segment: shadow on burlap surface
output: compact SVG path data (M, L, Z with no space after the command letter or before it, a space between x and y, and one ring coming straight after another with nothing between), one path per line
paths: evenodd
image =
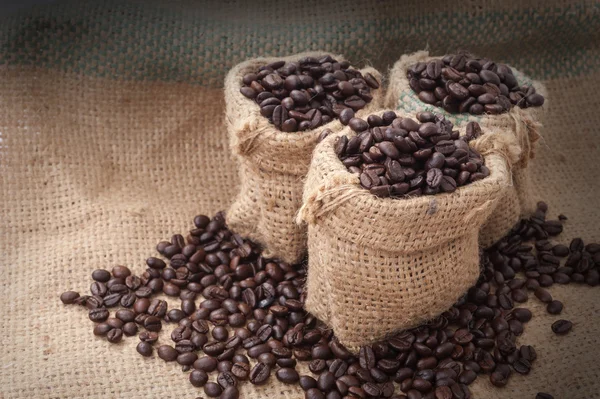
M102 398L189 397L204 396L202 391L191 386L178 366L153 358L144 359L135 352L136 338L128 338L116 346L92 335L92 325L83 309L63 306L57 298L65 289L88 291L91 270L123 263L141 274L145 258L154 254L153 245L175 233L187 231L195 214L227 209L239 181L227 149L226 133L222 119L224 107L221 89L186 83L151 81L120 81L66 68L67 72L9 64L0 70L0 254L2 300L0 398ZM586 242L600 240L598 199L600 195L597 132L600 123L599 105L600 73L587 72L577 77L558 79L550 71L545 82L552 100L539 154L533 165L535 192L549 203L551 217L563 212L569 217L561 242L580 235ZM559 398L599 398L600 367L597 363L600 298L599 289L573 285L550 288L553 295L566 304L561 318L571 319L575 325L571 334L560 338L551 332L550 324L560 317L548 315L536 299L529 302L535 314L517 343L534 345L539 356L529 377L514 375L505 389L492 388L484 376L471 386L476 398L533 398L537 391L547 391ZM257 388L243 383L242 398L302 398L300 388L281 385L272 375L270 385ZM489 54L519 66L519 58L494 44ZM399 54L379 60L383 71Z

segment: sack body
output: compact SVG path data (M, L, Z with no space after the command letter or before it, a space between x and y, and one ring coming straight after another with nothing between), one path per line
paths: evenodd
M230 148L235 158L240 179L240 189L233 203L227 212L228 225L234 231L250 238L264 246L265 256L278 258L291 263L300 262L306 253L306 228L295 223L296 214L302 202L303 181L307 173L313 150L322 131L326 128L338 133L344 126L336 119L313 130L290 133L282 132L261 115L259 106L253 101L243 96L240 92L243 75L257 71L259 67L280 60L295 61L305 57L321 57L330 55L339 61L345 60L342 56L321 52L307 52L286 57L268 58L258 58L243 62L231 69L225 80L226 117ZM382 88L370 90L374 99L355 115L359 117L380 107L383 99ZM381 83L381 74L372 68L368 67L360 70L362 74L370 73Z
M516 69L511 67L519 85L533 85L538 93L544 96L545 102L543 107L532 107L524 109L515 106L507 113L496 115L472 115L468 113L454 114L446 112L443 108L422 102L410 87L406 72L410 66L418 62L428 62L442 57L431 57L427 51L421 51L403 56L395 64L390 73L389 84L384 106L414 115L418 112L429 111L442 115L452 122L456 128L464 126L471 121L477 122L483 127L503 132L511 132L517 139L521 148L521 156L517 159L513 159L511 167L512 171L511 186L486 224L482 227L480 237L480 246L488 247L506 235L515 224L523 217L534 211L536 202L535 195L532 191L528 166L530 160L534 158L536 143L539 138L539 131L548 101L548 95L545 87L540 81L534 81Z
M298 218L308 224L308 268L306 309L330 326L339 340L350 350L355 351L362 345L371 343L434 318L452 306L477 280L480 272L478 237L479 231L509 187L510 179L509 163L498 145L486 140L482 154L491 173L484 179L458 188L455 192L410 198L378 198L360 186L358 175L349 173L333 150L336 137L343 135L350 137L356 135L348 127L338 134L328 137L316 147L305 185L303 206Z

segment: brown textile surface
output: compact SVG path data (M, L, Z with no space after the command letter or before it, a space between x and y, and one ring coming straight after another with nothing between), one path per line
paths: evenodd
M344 127L338 120L334 120L323 126L309 131L290 133L280 131L260 114L259 107L240 93L243 78L246 74L256 72L260 67L276 61L282 58L256 58L236 65L227 75L225 85L226 119L230 145L238 166L238 176L241 183L241 187L232 205L227 211L228 225L237 232L264 245L266 256L279 258L290 263L300 262L306 256L306 227L295 223L296 214L302 203L303 180L307 172L313 150L319 136L326 127L335 133ZM359 118L381 107L383 87L376 90L372 90L373 99L361 110L356 113ZM326 55L330 55L339 61L345 60L342 56L318 52L306 52L284 58L287 61L296 61L304 57L313 57L320 58ZM370 66L361 70L362 74L370 73L381 83L381 74Z
M228 151L223 115L222 92L178 83L124 83L65 74L22 69L2 71L0 82L2 153L0 181L0 203L3 300L0 304L4 320L0 327L3 350L0 356L4 369L0 376L0 390L6 398L49 398L192 397L202 394L187 382L187 377L175 366L155 359L142 359L135 351L136 339L127 339L117 346L92 336L92 325L83 309L62 306L57 296L66 289L87 290L92 269L124 263L139 273L144 269L144 259L154 253L153 247L158 241L190 228L192 216L201 212L209 214L228 206L239 182ZM532 164L534 192L549 203L551 214L565 213L569 216L562 242L579 235L586 240L600 240L598 200L600 189L590 176L600 176L599 152L594 140L600 118L594 111L600 104L599 99L581 94L600 91L600 74L583 79L564 79L545 82L551 94L564 100L551 106L542 141L544 149ZM562 317L575 321L573 333L559 338L550 333L550 323L559 317L547 315L540 304L531 299L536 314L517 342L535 345L539 356L529 377L515 376L505 389L492 389L484 377L471 388L482 398L531 398L538 390L551 391L558 397L578 398L598 398L600 371L597 361L600 295L595 287L552 287L551 292L566 304ZM300 397L299 388L275 384L255 389L244 383L244 398ZM199 129L212 134L198 134Z
M222 84L227 70L244 59L317 50L342 53L359 66L369 60L380 72L389 69L401 54L429 47L433 55L464 48L513 65L534 78L543 80L551 99L536 157L531 166L533 199L545 198L554 216L563 211L569 217L561 242L580 236L587 242L600 239L598 127L600 123L600 86L598 1L545 0L448 2L413 0L402 2L310 2L292 9L288 2L264 0L259 8L255 2L227 1L222 7L181 1L171 9L151 0L122 6L115 2L64 1L60 7L32 12L33 16L0 25L0 262L3 321L0 325L0 398L204 398L203 391L192 387L178 367L152 358L144 359L135 352L137 337L114 346L92 335L92 325L83 309L63 306L57 298L64 289L88 290L92 269L124 263L140 274L157 241L191 228L193 215L227 209L240 184L228 149ZM551 287L552 294L566 304L562 316L549 316L535 298L528 303L535 311L518 343L534 345L539 355L529 376L513 376L505 389L492 388L484 376L470 386L477 399L532 399L538 391L552 392L556 398L583 399L600 397L599 323L600 297L599 289L572 285ZM300 387L278 384L272 375L270 385L258 388L242 383L242 398L302 398ZM558 338L549 329L557 318L571 319L575 324L572 333ZM265 9L278 16L265 23Z
M347 127L340 132L327 138L316 147L306 180L299 218L308 223L308 267L306 308L333 329L340 342L355 353L360 347L435 318L455 303L478 278L480 261L478 242L479 229L494 210L510 184L508 161L501 152L503 147L488 146L483 152L477 144L484 137L470 144L485 156L485 164L490 170L490 176L449 193L411 198L377 198L359 185L358 175L348 172L334 151L335 141L342 136L353 137L357 134ZM510 133L490 133L483 131L486 139L514 138ZM458 131L464 135L464 127Z

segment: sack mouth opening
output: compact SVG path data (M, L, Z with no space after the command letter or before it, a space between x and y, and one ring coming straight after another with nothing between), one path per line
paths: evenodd
M336 115L329 123L313 129L288 133L280 130L260 113L260 106L254 101L244 96L240 91L243 85L242 77L249 73L255 73L259 67L281 60L288 62L298 60L305 57L317 57L330 56L340 61L347 60L342 55L326 52L304 52L284 57L262 57L250 59L237 65L230 71L226 80L232 87L234 106L240 108L246 105L251 108L245 116L241 124L234 121L228 121L238 135L243 135L248 126L253 130L259 130L263 132L262 136L273 142L298 143L315 140L326 129L338 130L343 126ZM371 109L374 103L379 109L379 102L383 95L382 76L380 72L369 66L361 68L351 65L352 68L363 73L369 73L374 74L380 83L380 87L376 89L371 89L373 94L373 100L366 104L364 108L356 111L357 115L364 113L365 109Z
M544 105L537 107L520 108L515 105L507 112L499 114L492 114L486 113L479 115L474 115L467 112L459 113L450 113L443 108L421 101L418 97L418 93L414 92L408 84L407 72L409 67L416 62L427 62L436 59L440 59L445 55L437 56L431 56L427 50L423 50L410 54L402 55L400 59L392 69L389 78L391 82L399 82L401 86L401 91L395 94L393 89L388 92L388 101L386 105L392 105L398 109L402 109L403 98L409 95L409 101L418 104L418 111L427 111L441 114L452 120L463 121L480 121L486 119L490 121L503 121L512 114L520 112L535 114L543 112L547 105L548 95L546 88L541 82L533 79L519 70L508 64L505 64L512 70L519 85L533 85L537 92L544 96L545 100Z
M472 229L477 231L485 219L510 183L508 161L501 155L493 152L484 156L485 165L490 169L490 175L485 178L457 188L453 193L441 193L434 195L425 195L408 198L384 198L376 197L360 185L358 175L350 173L335 152L334 145L336 138L345 135L350 138L357 134L347 127L341 131L328 137L316 146L314 160L327 162L331 167L331 173L323 178L325 187L331 187L331 179L343 183L333 185L342 189L346 198L330 211L331 215L335 215L336 223L344 219L343 214L351 215L353 210L362 209L365 202L372 202L370 217L352 224L361 226L362 233L359 238L350 228L341 229L333 227L330 216L320 218L318 212L316 216L319 220L315 224L346 239L358 240L371 247L378 247L377 240L370 240L366 244L366 238L381 236L382 231L389 230L389 225L395 221L390 219L391 215L408 217L414 209L426 209L425 215L413 215L417 218L428 217L444 219L453 217L454 209L447 199L459 197L463 198L471 204L472 212L462 220L471 223ZM406 246L405 253L433 247L468 233L463 229L457 229L457 233L444 235L444 240L439 240L440 234L434 234L429 243L414 244L411 234L405 233L398 236L398 242ZM322 198L321 202L326 203L332 198ZM409 116L395 111L398 116L405 117ZM371 114L379 115L384 114L382 110ZM387 246L381 244L381 250L386 250ZM485 134L491 134L488 129L484 128ZM312 206L304 201L308 208ZM489 188L482 189L486 186L494 186ZM365 237L364 243L360 237ZM463 126L458 130L464 130Z

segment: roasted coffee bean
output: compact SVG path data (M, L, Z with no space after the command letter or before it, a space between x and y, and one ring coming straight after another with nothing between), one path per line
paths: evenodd
M555 398L551 395L547 393L542 392L538 392L536 395L535 399L553 399Z
M250 372L249 377L251 383L255 385L260 385L266 383L270 375L271 370L269 366L263 363L259 363L254 366Z
M162 359L167 362L175 361L176 360L179 353L172 346L166 345L162 345L157 349L158 356Z
M552 300L554 301L549 302L547 306L547 312L554 315L559 314L562 312L563 306L562 302L561 302L557 300Z
M326 399L325 395L319 390L316 388L311 388L307 390L306 390L304 398L307 399Z
M234 375L229 371L221 371L217 377L217 383L224 389L230 386L235 386L237 385L237 381Z
M209 381L204 384L204 390L205 394L209 397L218 397L221 395L222 391L222 387L218 384L214 382Z
M147 342L143 341L139 342L136 348L137 352L141 355L147 357L151 356L153 352L153 348L151 344Z
M143 324L145 329L149 331L157 332L161 330L162 328L162 324L161 319L155 316L149 316L144 319Z
M147 342L151 344L156 342L158 339L158 334L155 332L144 331L140 333L139 337L141 341Z
M551 302L553 300L551 294L546 290L545 289L540 287L534 291L535 296L541 301L547 303Z
M88 315L90 320L94 322L102 322L107 320L109 316L109 312L108 309L104 308L96 308L94 309L90 309Z
M281 368L277 370L276 375L277 379L282 382L288 384L292 384L298 382L300 377L299 376L298 372L292 368Z
M419 63L410 66L407 70L407 79L412 90L418 93L418 98L425 103L437 105L441 102L447 112L469 112L477 115L483 113L484 107L488 113L499 113L508 111L510 107L516 105L523 108L533 106L537 107L543 105L545 99L531 87L520 87L511 69L502 64L498 65L486 60L474 58L470 54L463 53L449 55L440 59L430 60L427 64ZM454 102L461 102L461 106L456 106ZM493 66L486 69L482 65ZM248 92L249 97L255 93Z
M560 335L564 335L568 333L572 328L573 324L570 321L562 319L553 323L551 327L553 332L556 334Z
M322 373L317 380L317 387L322 391L328 391L334 388L335 384L335 378L332 372L327 371L323 373Z
M198 358L194 363L194 368L200 370L202 370L208 373L214 371L217 367L218 362L217 359L211 356L205 356Z
M107 340L112 343L117 343L121 341L123 336L123 330L119 328L114 328L109 331L106 335Z
M128 336L132 336L136 335L138 331L138 327L136 323L134 322L128 322L124 324L123 328L122 328L125 335Z

